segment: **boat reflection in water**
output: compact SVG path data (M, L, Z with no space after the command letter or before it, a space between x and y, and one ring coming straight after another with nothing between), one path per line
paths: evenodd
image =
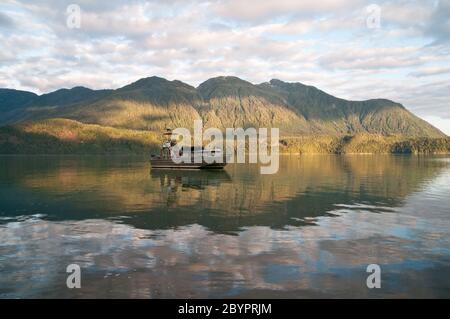
M207 170L197 171L187 170L155 169L151 169L151 176L153 180L159 180L162 194L167 197L167 207L176 207L177 203L177 195L179 191L184 192L191 190L204 190L208 187L218 187L220 183L231 182L231 177L225 170Z

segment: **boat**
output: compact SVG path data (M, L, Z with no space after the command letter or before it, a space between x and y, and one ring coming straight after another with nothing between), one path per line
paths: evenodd
M222 153L222 149L215 149L206 151L202 146L201 148L195 147L191 147L191 162L180 162L180 163L173 161L173 158L177 156L181 156L181 154L174 154L173 149L177 142L171 129L166 129L166 132L162 134L169 137L162 145L159 155L152 154L150 158L150 162L152 169L222 169L228 164L224 155L216 155ZM201 153L202 162L198 163L194 163L194 157L196 154ZM205 160L208 156L221 157L222 161Z

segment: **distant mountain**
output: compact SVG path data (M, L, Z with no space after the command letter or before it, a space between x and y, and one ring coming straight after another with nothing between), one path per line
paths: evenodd
M7 123L11 122L14 117L18 114L25 108L33 103L39 96L31 92L9 89L0 89L0 124Z
M81 103L73 107L66 107L58 109L54 117L73 119L85 123L124 128L159 131L167 127L192 127L192 120L201 118L195 107L203 101L195 88L179 81L170 81L156 76L139 80L131 84L110 92L107 96L92 103Z
M95 100L106 96L114 90L94 90L84 87L79 86L71 89L60 89L56 91L46 94L41 95L38 99L35 100L34 106L52 107L59 106L63 106L70 105L83 102L91 102Z
M208 80L200 85L197 90L203 99L203 103L197 107L200 114L204 121L206 126L223 128L228 127L279 127L285 132L291 132L307 134L311 132L310 124L306 120L303 115L296 113L276 91L251 84L251 83L235 77L219 77Z
M148 77L115 90L92 90L82 87L60 90L39 96L32 93L5 89L0 90L0 124L18 123L30 120L58 118L72 119L84 123L123 128L157 131L167 127L192 127L193 120L202 118L206 126L224 127L279 127L283 135L351 135L359 133L398 134L413 137L441 137L446 136L433 126L409 112L402 105L389 100L381 99L362 101L349 101L332 96L314 87L296 83L289 83L274 79L269 82L256 85L235 77L220 77L209 79L196 88L179 81L170 81L157 77Z
M446 135L425 121L419 118L404 108L401 104L385 99L375 99L363 101L350 101L338 98L324 92L312 86L307 86L300 83L288 83L278 80L272 80L267 84L259 85L267 90L271 89L279 93L289 106L295 109L297 113L305 117L311 123L313 130L323 134L353 134L362 132L382 134L402 134L408 136L431 137L441 137Z
M158 105L183 104L191 104L198 103L200 97L195 88L187 84L177 80L173 81L169 81L163 78L154 76L152 77L144 78L116 90L112 96L117 99L117 98L128 99L141 102L149 102Z
M114 90L94 90L83 87L75 87L71 89L60 89L51 93L45 94L39 96L30 92L5 89L0 89L0 124L8 124L22 122L28 120L32 120L40 118L50 118L57 108L82 103L91 103L97 99L104 97Z
M7 109L11 110L15 108L25 107L39 96L30 92L11 89L0 89L0 110L7 110Z

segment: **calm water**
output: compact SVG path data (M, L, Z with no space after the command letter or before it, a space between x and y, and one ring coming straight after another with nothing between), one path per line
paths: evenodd
M354 156L322 156L282 157L279 174L262 176L255 165L231 165L223 172L191 171L151 171L145 159L118 157L0 157L0 298L64 297L146 298L189 297L272 297L276 298L337 297L450 297L450 157ZM82 288L70 290L66 286L66 266L74 262L82 267ZM382 288L369 290L366 285L366 266L373 263L380 264L382 272Z

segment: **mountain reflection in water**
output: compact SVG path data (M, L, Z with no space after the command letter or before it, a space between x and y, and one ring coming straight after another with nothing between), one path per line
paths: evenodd
M447 277L450 259L449 212L450 176L449 159L445 157L387 156L352 156L293 156L280 158L280 171L273 175L260 175L257 165L229 165L225 171L191 171L151 170L146 159L122 157L0 157L0 297L231 297L421 297L450 296L450 281ZM82 266L83 289L70 290L65 287L65 267L72 262ZM366 286L366 266L377 262L382 268L382 290L369 290Z

